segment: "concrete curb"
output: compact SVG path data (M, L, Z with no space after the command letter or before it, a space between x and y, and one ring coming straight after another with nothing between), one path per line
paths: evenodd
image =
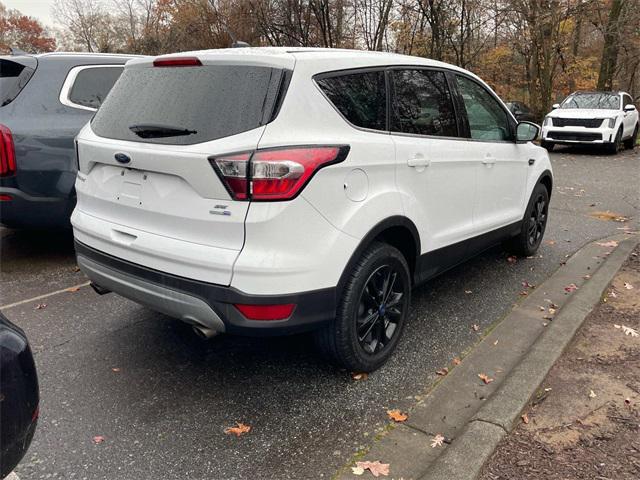
M392 464L389 472L394 479L461 480L474 479L499 442L520 418L520 414L589 313L639 240L638 236L617 235L586 244L542 284L535 288L503 318L497 320L482 340L471 349L458 366L451 365L449 374L433 385L421 401L411 408L406 422L393 428L357 456ZM346 466L333 477L341 480L356 480ZM445 446L431 448L431 442L436 433L445 436ZM477 376L482 372L495 380L485 385ZM602 243L616 239L619 243L613 252ZM553 302L557 308L551 321L547 309ZM568 293L564 287L574 282L579 289Z
M501 439L514 428L519 420L522 410L526 407L554 364L562 354L615 275L638 243L638 238L634 236L622 241L579 292L570 299L547 329L520 362L509 374L500 387L476 414L461 434L430 466L421 478L425 480L472 480L476 478L485 462L490 458Z

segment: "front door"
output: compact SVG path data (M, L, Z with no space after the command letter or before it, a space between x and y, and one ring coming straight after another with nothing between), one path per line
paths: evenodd
M519 221L523 218L528 160L526 153L529 147L515 143L513 136L512 120L503 106L483 85L467 76L456 75L458 90L462 98L468 121L470 139L469 148L473 150L477 174L477 187L473 210L474 228L474 235L481 235Z

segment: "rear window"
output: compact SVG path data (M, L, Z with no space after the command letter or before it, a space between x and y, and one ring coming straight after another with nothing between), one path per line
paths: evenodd
M97 135L108 138L140 142L183 145L215 140L250 130L268 123L276 109L276 102L284 74L284 70L267 67L229 65L214 66L129 68L124 71L92 121L92 128Z
M82 67L83 69L78 72L72 87L69 93L68 100L73 104L98 109L102 103L122 72L123 67L110 67Z
M356 73L325 77L316 77L316 83L342 115L351 123L356 126L376 130L386 130L386 97L385 76L383 71L371 71L369 72Z
M30 79L35 71L35 69L10 60L0 59L0 107L7 105L15 99Z

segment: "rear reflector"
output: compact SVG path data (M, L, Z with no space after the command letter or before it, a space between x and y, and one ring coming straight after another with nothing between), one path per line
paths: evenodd
M325 166L343 161L347 157L349 146L314 146L312 147L291 147L267 149L237 154L231 156L211 157L209 160L232 197L237 200L270 201L292 199L299 193L318 170Z
M0 194L0 202L11 201L13 200L12 196L7 194Z
M201 66L202 64L198 58L194 57L170 57L168 58L164 58L156 59L153 63L154 67L172 67L195 66Z
M295 307L295 304L263 305L235 304L235 307L241 312L243 316L250 320L260 320L264 321L273 320L283 320L289 317L292 313Z
M8 127L0 124L0 176L6 176L16 174L16 165L14 144L12 134Z

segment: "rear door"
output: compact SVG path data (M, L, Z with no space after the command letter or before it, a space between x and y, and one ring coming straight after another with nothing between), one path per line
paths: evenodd
M473 207L475 192L475 178L474 153L468 149L468 142L461 138L452 95L444 71L415 67L390 69L391 93L391 114L390 125L391 135L396 147L397 169L397 182L400 190L408 190L409 196L403 196L403 205L409 217L414 220L419 231L424 253L460 242L470 237L473 231ZM465 256L464 248L460 247L450 252L451 258L438 257L432 268L444 267L459 260ZM425 271L427 277L434 272Z
M217 174L213 159L223 157L233 159L255 149L267 123L273 117L285 73L284 69L257 65L215 64L154 67L150 62L143 62L126 69L90 125L78 140L80 167L77 210L103 221L104 236L110 244L144 252L152 256L176 254L176 264L204 265L216 255L227 260L216 263L215 273L193 270L183 270L172 272L222 284L230 283L232 264L244 243L244 223L249 203L241 199L236 200ZM160 242L169 242L174 252L152 251ZM243 168L239 163L230 162L229 168Z
M468 147L473 153L477 178L477 188L473 209L474 229L475 235L483 234L522 220L525 188L528 164L526 153L527 145L517 145L513 139L514 125L507 111L493 94L479 82L467 76L455 75L458 89L466 115L470 140Z

